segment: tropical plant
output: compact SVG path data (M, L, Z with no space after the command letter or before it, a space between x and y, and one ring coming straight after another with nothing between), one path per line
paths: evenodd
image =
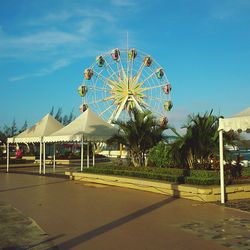
M151 148L149 152L148 157L150 164L150 165L158 167L174 167L174 163L172 159L170 154L171 150L171 145L166 143L162 141L160 142L152 148Z
M113 121L113 125L114 124L119 126L119 133L115 135L110 139L108 140L108 144L115 143L113 142L124 144L127 148L129 157L131 158L132 162L135 167L143 166L147 165L145 160L146 155L152 147L156 145L159 141L163 140L163 132L166 128L161 127L158 121L154 117L150 111L141 112L135 108L131 112L131 118L127 121Z
M192 168L196 165L207 166L210 164L211 159L218 154L219 138L218 128L219 122L219 117L212 114L213 111L207 112L203 115L198 114L196 115L189 115L186 125L182 127L186 129L186 134L182 135L178 134L175 130L177 137L176 141L172 144L171 155L174 160L177 164L181 164L185 167ZM224 143L232 145L238 138L237 133L230 132L225 134L224 139Z

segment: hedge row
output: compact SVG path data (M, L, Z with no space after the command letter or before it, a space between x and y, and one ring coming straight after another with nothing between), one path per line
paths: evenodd
M185 177L185 182L186 184L199 185L219 185L220 183L220 178L207 178L191 177L187 177L189 176Z
M128 167L105 166L105 167L84 168L83 172L89 173L106 174L110 175L114 175L134 177L143 178L147 179L162 180L170 182L179 183L179 184L184 183L196 185L218 185L220 182L220 178L219 173L215 171L197 170L193 170L187 171L183 169L167 168L140 168L132 169Z
M154 171L149 172L136 170L125 170L106 168L85 168L84 167L83 172L90 173L104 174L113 175L125 176L143 178L147 179L162 180L171 182L182 183L183 183L183 177L181 176L175 175L171 175L162 173L152 172Z

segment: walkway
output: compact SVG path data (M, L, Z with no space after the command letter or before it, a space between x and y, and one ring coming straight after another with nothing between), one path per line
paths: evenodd
M207 204L181 199L176 199L160 195L133 190L72 181L65 179L31 175L8 173L10 174L0 173L0 202L9 203L36 221L60 249L88 249L95 250L104 249L113 250L134 249L138 250L185 249L208 249L220 250L229 248L236 249L249 249L250 243L248 238L250 231L250 213L242 212L211 204Z

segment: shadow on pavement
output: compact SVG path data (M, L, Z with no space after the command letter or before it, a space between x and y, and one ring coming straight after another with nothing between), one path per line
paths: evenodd
M160 208L165 205L177 199L178 198L171 197L169 198L164 200L156 203L147 207L141 209L121 218L90 231L82 234L76 237L66 241L58 245L59 248L70 249L80 244L107 232L127 223L138 218L155 210Z

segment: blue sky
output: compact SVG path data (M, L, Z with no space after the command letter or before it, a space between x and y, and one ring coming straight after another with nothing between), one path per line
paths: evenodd
M166 69L167 76L172 85L172 100L175 106L169 114L169 119L171 123L177 126L185 122L186 114L201 112L214 109L215 114L220 114L228 116L238 112L250 105L250 1L236 0L204 1L178 0L174 1L154 0L137 1L123 0L90 1L70 0L45 0L41 1L25 0L0 0L0 121L0 128L5 124L10 124L14 117L20 127L26 119L30 126L50 111L53 105L56 109L61 106L65 115L74 109L75 114L79 114L78 108L81 101L77 93L77 88L82 81L82 71L94 62L96 56L115 47L122 48L126 47L126 31L129 35L129 46L137 48L150 54Z

